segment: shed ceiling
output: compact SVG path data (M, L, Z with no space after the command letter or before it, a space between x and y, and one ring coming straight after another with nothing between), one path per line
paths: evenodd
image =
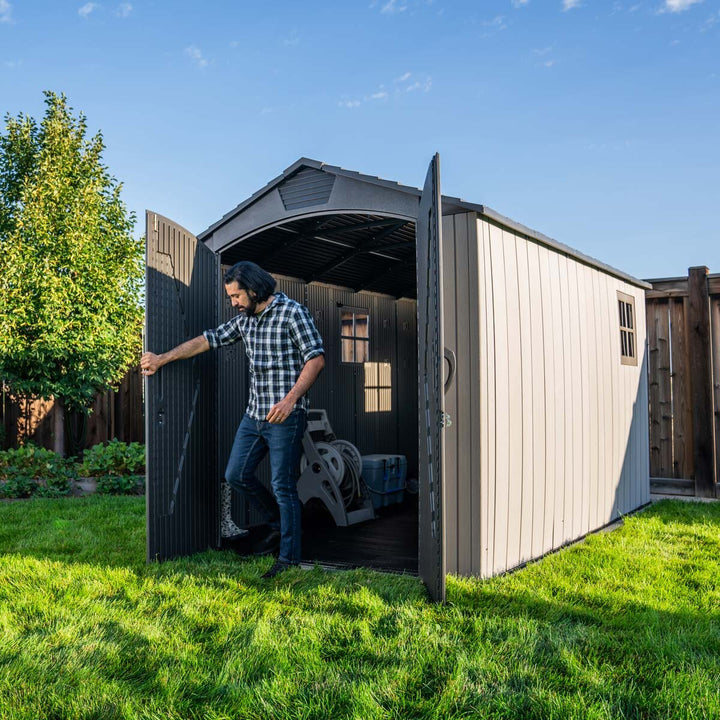
M222 251L221 258L223 264L230 265L241 260L249 260L256 262L269 272L302 279L306 282L319 282L351 288L355 291L368 291L382 293L397 297L416 298L415 224L410 221L370 214L331 214L300 218L280 224L250 236Z

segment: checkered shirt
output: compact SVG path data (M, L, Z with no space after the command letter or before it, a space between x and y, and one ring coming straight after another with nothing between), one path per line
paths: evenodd
M259 315L248 317L243 312L213 330L207 330L203 333L211 348L216 348L243 340L249 361L250 385L249 403L246 412L253 419L264 420L272 407L286 396L295 384L305 363L312 358L325 353L322 340L306 307L291 299L281 292L274 292L275 300ZM294 407L308 409L307 396L303 396Z

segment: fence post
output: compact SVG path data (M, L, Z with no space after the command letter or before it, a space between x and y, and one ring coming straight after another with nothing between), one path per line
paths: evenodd
M710 329L709 295L707 276L710 272L706 266L688 268L688 289L689 293L688 316L688 336L691 384L691 396L693 424L693 445L695 472L695 494L699 497L715 497L715 451L713 401L713 386Z

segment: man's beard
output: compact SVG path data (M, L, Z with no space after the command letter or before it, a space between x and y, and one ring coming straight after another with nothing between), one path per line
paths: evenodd
M249 298L249 304L245 307L244 311L246 316L250 318L254 316L257 308L258 303L256 299L252 298Z

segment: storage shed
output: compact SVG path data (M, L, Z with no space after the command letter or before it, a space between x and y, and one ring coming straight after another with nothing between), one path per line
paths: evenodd
M649 502L648 404L644 289L650 286L476 204L440 195L439 158L434 156L423 191L303 158L197 236L153 212L147 213L147 348L159 353L232 316L222 282L222 269L242 259L255 261L278 278L278 289L307 305L326 346L326 369L310 392L311 407L325 409L337 436L353 443L363 453L398 453L407 457L408 477L417 479L417 503L411 495L391 513L355 528L314 527L312 518L304 523L305 560L345 565L364 564L370 547L380 560L369 565L419 572L435 599L444 598L446 573L487 577L521 565L582 536ZM245 359L242 343L168 366L146 381L148 500L148 560L163 559L220 546L220 503L222 472L248 396ZM233 499L232 516L240 526L254 523L254 516L239 497Z

